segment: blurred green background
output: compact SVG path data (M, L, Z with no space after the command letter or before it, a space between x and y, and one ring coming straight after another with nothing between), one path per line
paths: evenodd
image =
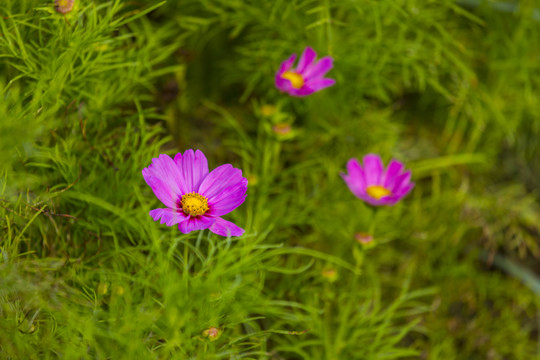
M540 176L540 5L539 1L361 0L288 0L76 1L70 13L59 14L51 0L2 0L0 8L0 357L8 359L415 359L540 359L540 213L539 201ZM160 153L176 154L190 148L203 150L212 169L226 162L242 169L249 182L247 201L227 218L247 230L243 238L222 238L204 230L184 235L176 228L154 223L147 213L160 205L140 173ZM396 157L412 170L416 188L403 202L377 213L351 194L339 175L349 158L378 152L386 162ZM292 98L274 88L274 76L282 60L308 46L334 58L334 68L329 74L338 84L306 98ZM369 247L358 242L354 235L369 230L375 239ZM275 124L290 124L292 131L285 136L273 131ZM207 336L211 327L220 329L217 339Z

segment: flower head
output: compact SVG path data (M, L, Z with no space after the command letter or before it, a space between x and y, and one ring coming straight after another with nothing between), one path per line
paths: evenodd
M280 91L285 92L292 96L299 97L307 96L315 92L335 84L335 79L324 78L325 74L333 68L333 59L329 56L324 57L316 61L317 54L312 48L308 47L303 52L296 68L292 68L296 58L296 54L292 55L282 63L275 77L275 85Z
M72 11L74 4L74 0L55 0L55 10L60 13L63 14L65 14L71 11Z
M330 282L332 283L336 281L338 277L338 274L336 269L332 268L326 268L328 269L324 269L321 273L322 276Z
M411 181L411 171L404 171L404 165L398 161L393 159L385 170L381 159L378 155L370 154L363 157L363 166L354 158L350 159L347 164L347 168L348 174L341 173L342 177L353 194L359 198L374 206L389 205L394 205L409 193L415 185Z
M373 236L368 233L367 233L360 232L355 234L355 237L358 242L363 245L368 245L373 243Z
M279 136L283 136L287 135L291 133L292 129L291 125L286 123L278 123L272 127L273 132L277 135Z
M202 332L203 336L207 338L211 341L215 341L216 340L220 337L222 333L222 329L213 326L207 329L206 329Z
M152 159L152 164L142 171L143 177L156 196L166 207L150 210L150 216L156 221L161 218L160 223L169 226L178 224L179 230L183 233L188 233L195 230L207 229L221 236L239 236L245 233L243 229L220 217L235 209L243 203L247 195L247 179L242 176L242 171L229 164L221 165L209 173L207 159L201 151L186 150L184 154L179 153L172 159L167 155L163 154L156 158Z

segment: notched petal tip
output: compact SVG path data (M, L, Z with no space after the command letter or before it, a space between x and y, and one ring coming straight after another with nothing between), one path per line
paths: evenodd
M318 79L323 78L333 67L333 59L329 56L327 56L322 58L318 61L307 68L304 74L306 81Z
M400 198L402 198L406 196L412 191L415 186L415 183L408 183L408 184L404 186L400 189L399 194Z
M244 233L246 231L235 224L220 217L218 217L213 225L208 229L218 235L227 237L232 236L242 236Z
M177 209L165 208L157 208L159 209L154 209L149 212L149 214L155 222L156 221L160 220L160 224L164 224L170 226L183 222L187 219L185 215L180 211L180 213Z
M373 153L369 153L363 156L363 161L364 165L366 162L372 161L376 161L381 164L382 164L382 160L380 156L380 155Z
M199 192L204 196L211 200L220 193L231 186L235 186L239 183L243 183L247 181L242 175L242 170L235 168L230 164L225 164L216 168L209 173L202 182L199 188Z
M308 46L304 50L300 58L298 65L297 72L302 73L308 69L314 62L317 56L317 54L315 50Z
M206 161L206 157L202 151L198 149L196 149L195 152L195 157L198 158L205 159Z
M380 156L375 154L368 154L363 157L363 161L364 169L366 176L367 185L377 185L381 183L384 170L384 166L382 160Z
M276 78L279 77L285 72L291 69L296 59L296 54L292 54L289 58L281 63L279 68L276 74Z
M147 168L143 168L142 170L142 174L143 178L145 178L149 176L148 171L149 173L149 167Z
M350 168L362 168L360 163L357 158L352 158L347 161L347 170L350 171Z

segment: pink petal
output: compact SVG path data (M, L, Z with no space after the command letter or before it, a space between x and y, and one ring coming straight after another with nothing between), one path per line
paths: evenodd
M275 84L278 89L279 90L283 92L289 92L292 87L290 80L282 78L280 75L276 75L275 82Z
M167 184L157 177L145 176L145 181L151 188L157 198L166 206L170 208L174 208L177 206L176 202L180 195L176 194ZM144 169L143 172L144 175Z
M304 85L304 86L299 89L297 89L291 86L288 90L285 91L289 93L289 95L296 97L304 97L312 94L316 91L310 87Z
M209 200L209 204L210 210L207 215L216 216L221 216L226 214L230 212L239 206L245 201L247 189L248 180L244 178L241 182L233 186L227 188Z
M333 68L333 59L328 56L322 58L315 64L307 69L302 74L307 81L321 77L323 77L327 72Z
M395 199L392 195L382 197L381 199L377 199L373 198L366 194L361 197L361 199L373 206L377 206L392 205L396 203L399 199L399 198Z
M218 217L214 223L209 229L214 233L219 235L228 237L229 236L240 236L244 234L244 230L233 223Z
M292 66L296 58L296 54L292 54L288 59L282 62L276 76L280 76L285 72L291 69Z
M412 183L412 182L407 185L403 187L399 190L398 195L402 198L409 194L411 192L415 185L415 183Z
M337 82L333 79L327 78L319 78L314 80L308 81L305 85L305 87L309 88L312 92L323 90L323 89L334 85Z
M357 159L353 158L347 162L347 168L348 174L342 174L342 177L353 194L359 197L365 194L366 183L364 170L362 168Z
M347 163L347 170L349 175L354 178L359 178L364 184L365 186L365 174L360 163L359 162L356 158L351 158Z
M410 183L407 185L401 190L388 197L385 197L381 199L384 205L388 205L390 206L394 205L406 196L414 187L414 183Z
M292 96L301 97L307 96L333 85L337 82L333 79L323 78L325 79L317 79L313 80L303 85L300 89L296 89L292 87L290 81L286 79L285 80L288 84L280 90L288 93Z
M192 231L207 229L214 223L216 219L211 217L204 216L190 217L179 224L178 227L181 232L185 234L189 233Z
M362 197L360 198L369 204L373 206L379 206L384 205L382 201L383 200L378 200L373 198L366 194Z
M398 161L392 159L387 168L384 175L383 176L383 186L388 189L392 189L396 179L399 174L400 174L404 167L404 165Z
M184 221L188 218L182 211L182 210L166 208L159 208L150 211L150 215L154 221L161 219L160 224L166 224L167 226L171 226L180 223Z
M152 189L154 193L162 203L168 207L172 208L176 207L176 202L179 196L183 195L185 192L185 187L183 178L173 160L168 156L163 154L156 158L152 159L152 164L142 170L142 174L146 182Z
M379 200L379 202L380 202L378 206L393 206L402 198L398 197L386 197Z
M225 164L216 168L205 177L199 188L199 193L204 196L210 201L217 195L219 194L229 187L247 180L242 177L242 171L229 164Z
M396 194L400 192L402 188L404 188L409 185L411 177L411 171L407 171L396 178L393 188L390 189L392 193Z
M381 158L377 155L373 154L369 154L363 157L363 162L365 174L366 178L367 186L376 185L381 185L382 175L383 175L384 167Z
M306 47L306 48L302 54L297 67L297 72L300 73L304 72L308 66L309 66L313 63L317 56L317 53L310 47Z
M175 156L174 160L184 179L186 186L187 192L197 192L202 181L209 172L207 160L203 153L199 150L194 151L190 149L185 151L183 155L179 153Z

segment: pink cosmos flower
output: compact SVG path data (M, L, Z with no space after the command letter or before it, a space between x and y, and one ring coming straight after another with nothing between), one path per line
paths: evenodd
M324 78L325 74L333 68L333 59L329 56L324 57L316 62L317 53L311 48L307 47L302 54L297 67L293 69L292 66L296 58L296 54L292 55L282 63L275 77L275 85L280 91L285 92L292 96L299 97L307 96L315 92L335 84L335 79Z
M390 205L394 205L409 193L413 189L414 185L411 181L411 171L404 171L404 165L398 161L393 159L386 170L379 155L369 154L363 157L363 168L356 158L350 159L347 164L347 168L348 174L342 173L342 177L353 194L373 206Z
M243 229L220 217L235 209L243 203L247 195L247 179L242 176L242 171L229 164L222 165L209 172L207 160L204 154L198 150L194 151L190 149L183 153L179 153L172 159L167 155L162 154L157 158L152 158L152 164L142 170L143 177L156 196L166 207L150 210L150 216L156 221L161 218L160 223L169 226L177 224L180 231L185 234L195 230L208 229L214 233L223 236L240 236L244 233Z

